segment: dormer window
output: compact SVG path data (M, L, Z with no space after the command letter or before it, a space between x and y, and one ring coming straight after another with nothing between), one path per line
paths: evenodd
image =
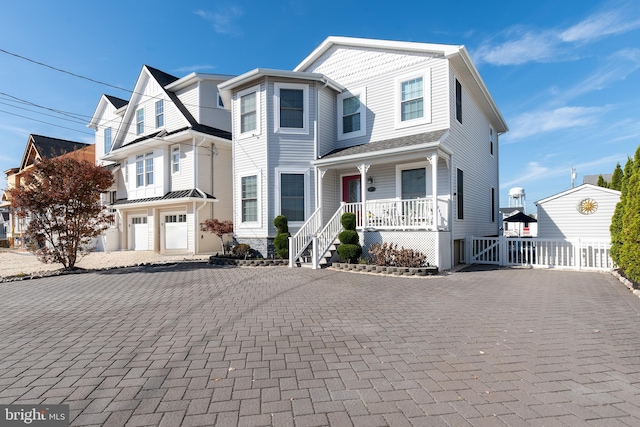
M136 112L136 134L139 135L144 133L144 109L138 109Z

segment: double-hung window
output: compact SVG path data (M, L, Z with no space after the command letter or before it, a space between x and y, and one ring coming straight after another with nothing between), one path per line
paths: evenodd
M180 171L180 147L181 146L177 145L172 147L171 152L171 160L172 168L171 166L172 173L179 173Z
M254 136L260 134L260 86L255 86L239 92L237 95L235 103L240 121L239 138L244 138Z
M241 178L241 216L242 222L258 222L258 194L257 175L252 175L250 176L245 176Z
M136 134L140 135L144 133L144 109L138 109L136 112Z
M240 100L240 121L241 133L244 133L256 130L257 115L256 104L256 92L252 92L241 97Z
M164 126L164 104L163 100L160 100L155 103L155 128L159 128Z
M139 155L137 156L136 157L136 187L139 187L144 186L144 157L143 155Z
M365 107L366 99L366 91L363 87L362 89L354 90L338 95L338 139L341 140L365 135L366 131L366 114Z
M153 173L153 153L147 153L145 156L145 184L148 185L152 185L153 183L154 178Z
M276 132L292 133L308 133L308 85L295 84L274 83L275 97L275 128Z
M283 172L279 173L280 179L280 214L286 216L289 222L305 222L305 196L306 186L305 173L295 173Z
M428 69L422 72L410 75L403 76L396 79L396 97L397 101L396 112L396 127L407 127L431 122L431 71Z
M112 145L112 129L113 128L109 127L104 129L104 153L107 154L110 152Z

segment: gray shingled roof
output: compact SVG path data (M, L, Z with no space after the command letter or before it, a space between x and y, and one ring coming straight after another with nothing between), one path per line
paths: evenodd
M447 128L442 130L434 131L421 134L399 137L381 141L371 142L355 146L333 150L321 158L323 159L336 158L352 155L356 155L370 153L378 151L389 150L421 144L436 142L447 132Z
M116 201L113 205L123 205L137 203L141 203L174 199L189 198L212 199L212 200L216 198L204 192L205 197L202 196L201 192L195 189L191 189L187 190L173 191L168 193L163 196L139 199L121 199Z
M39 135L31 134L31 136L34 145L42 158L50 158L57 157L63 154L71 152L75 150L87 147L92 144L82 143Z

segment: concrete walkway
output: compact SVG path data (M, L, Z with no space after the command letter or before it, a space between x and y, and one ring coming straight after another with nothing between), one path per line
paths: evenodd
M440 277L404 278L286 268L215 268L195 263L107 271L0 284L0 403L69 403L73 426L148 426L425 426L640 426L640 300L609 274L516 269L451 273Z

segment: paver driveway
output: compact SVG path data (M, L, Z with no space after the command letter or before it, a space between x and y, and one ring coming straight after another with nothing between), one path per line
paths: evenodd
M640 426L640 300L609 274L530 270L507 270L455 273L437 278L405 278L283 268L218 268L192 264L179 266L145 267L0 284L0 403L69 403L73 425L165 425L386 426L423 426L578 425Z

